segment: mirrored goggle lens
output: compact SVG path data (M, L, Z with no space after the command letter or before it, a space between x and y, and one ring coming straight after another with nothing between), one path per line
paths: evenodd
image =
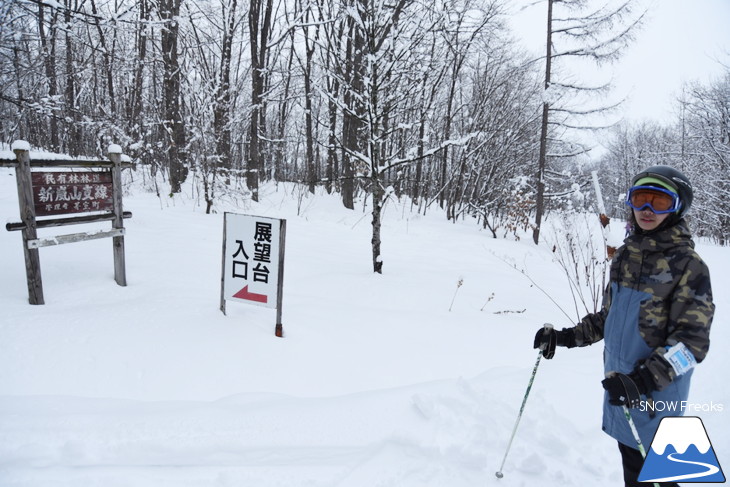
M678 204L678 199L676 195L665 190L657 188L635 187L630 190L628 201L627 201L632 208L640 210L648 206L656 213L666 213L676 211Z

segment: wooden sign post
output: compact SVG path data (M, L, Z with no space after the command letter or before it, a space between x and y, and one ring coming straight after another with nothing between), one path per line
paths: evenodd
M28 290L30 304L44 304L40 264L39 249L28 247L27 242L37 240L36 218L32 187L29 152L29 148L17 143L12 146L18 162L16 170L16 176L21 223L24 225L22 232Z
M113 214L112 227L118 234L113 235L113 247L115 280L119 286L127 286L126 278L123 215L122 192L121 171L121 147L119 150L113 152L110 150L108 156L114 165L111 172L112 176ZM112 148L118 148L117 145Z
M121 286L126 286L123 218L131 218L131 213L123 211L122 196L121 169L135 165L122 162L121 148L115 144L109 147L109 161L71 160L30 160L30 145L24 141L16 141L12 147L17 161L0 161L0 166L15 167L21 223L6 224L7 231L22 231L29 299L30 304L44 304L39 254L38 248L48 246L109 237L113 238L115 281ZM38 228L97 222L112 221L112 230L61 235L42 239L36 234ZM38 220L37 217L53 216L83 213L86 215ZM49 170L32 172L31 167L40 167ZM58 171L66 168L77 169L70 171Z

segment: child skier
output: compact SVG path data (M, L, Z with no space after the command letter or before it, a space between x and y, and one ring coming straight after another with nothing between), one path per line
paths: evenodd
M634 176L625 203L631 207L632 234L628 236L613 258L610 271L610 279L600 312L585 316L576 326L559 331L542 327L535 336L534 348L543 347L543 356L548 359L554 356L556 346L574 347L587 346L604 339L604 368L607 376L602 382L605 392L603 412L603 430L617 441L622 457L625 485L641 487L637 480L644 461L621 406L628 406L643 444L648 449L662 416L682 414L681 406L688 396L693 365L702 361L709 350L709 336L714 309L708 268L696 252L684 217L690 208L693 197L692 187L687 177L676 169L666 166L653 166ZM660 400L667 407L652 408ZM676 486L676 483L662 483L663 486Z

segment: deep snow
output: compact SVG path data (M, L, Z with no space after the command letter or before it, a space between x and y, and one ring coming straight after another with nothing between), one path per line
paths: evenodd
M218 214L208 215L196 204L192 187L173 199L142 191L137 173L124 203L134 217L126 222L127 288L115 285L110 239L41 248L40 254L46 305L28 305L20 233L0 231L0 486L133 486L137 487L192 486L551 486L621 485L620 459L614 441L600 431L602 345L572 350L559 349L553 361L542 360L501 480L496 478L536 356L531 344L536 328L549 321L562 328L572 323L537 287L505 261L523 270L570 314L574 304L565 277L553 258L550 241L537 247L528 239L493 239L472 221L450 223L435 209L425 216L411 213L409 203L392 198L386 206L383 233L384 275L371 273L370 225L361 201L356 211L345 210L333 195L308 196L292 185L265 185L261 203L218 207ZM228 316L219 312L223 210L288 219L283 316L285 338L274 337L274 310L228 302ZM697 249L710 266L717 309L709 357L696 370L691 400L701 406L722 406L722 411L699 411L721 465L730 465L730 395L723 376L730 368L726 303L730 296L729 249L700 242ZM14 170L0 167L0 213L5 222L19 221ZM79 225L40 230L41 237L80 232ZM624 225L612 223L613 238L620 238ZM82 229L109 228L106 223Z

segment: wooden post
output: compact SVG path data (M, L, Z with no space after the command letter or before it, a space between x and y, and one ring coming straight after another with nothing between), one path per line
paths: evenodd
M227 236L226 219L225 213L224 212L223 224L223 232L222 265L221 282L220 305L220 310L226 315L225 284L226 262L226 241Z
M43 305L44 301L40 265L39 252L37 248L31 250L28 246L28 241L37 239L36 220L31 178L29 148L27 143L23 141L16 141L13 146L17 161L16 176L20 214L21 219L25 227L22 231L24 252L29 298L29 303L33 305Z
M279 245L279 254L277 299L275 334L276 337L284 337L282 318L283 285L284 268L286 221L282 219L280 222Z
M108 157L114 164L112 171L113 207L114 218L112 224L112 229L121 229L122 235L113 237L114 270L116 283L122 287L127 285L126 278L125 253L123 231L124 233L122 194L121 157L121 148L117 145L110 145Z

